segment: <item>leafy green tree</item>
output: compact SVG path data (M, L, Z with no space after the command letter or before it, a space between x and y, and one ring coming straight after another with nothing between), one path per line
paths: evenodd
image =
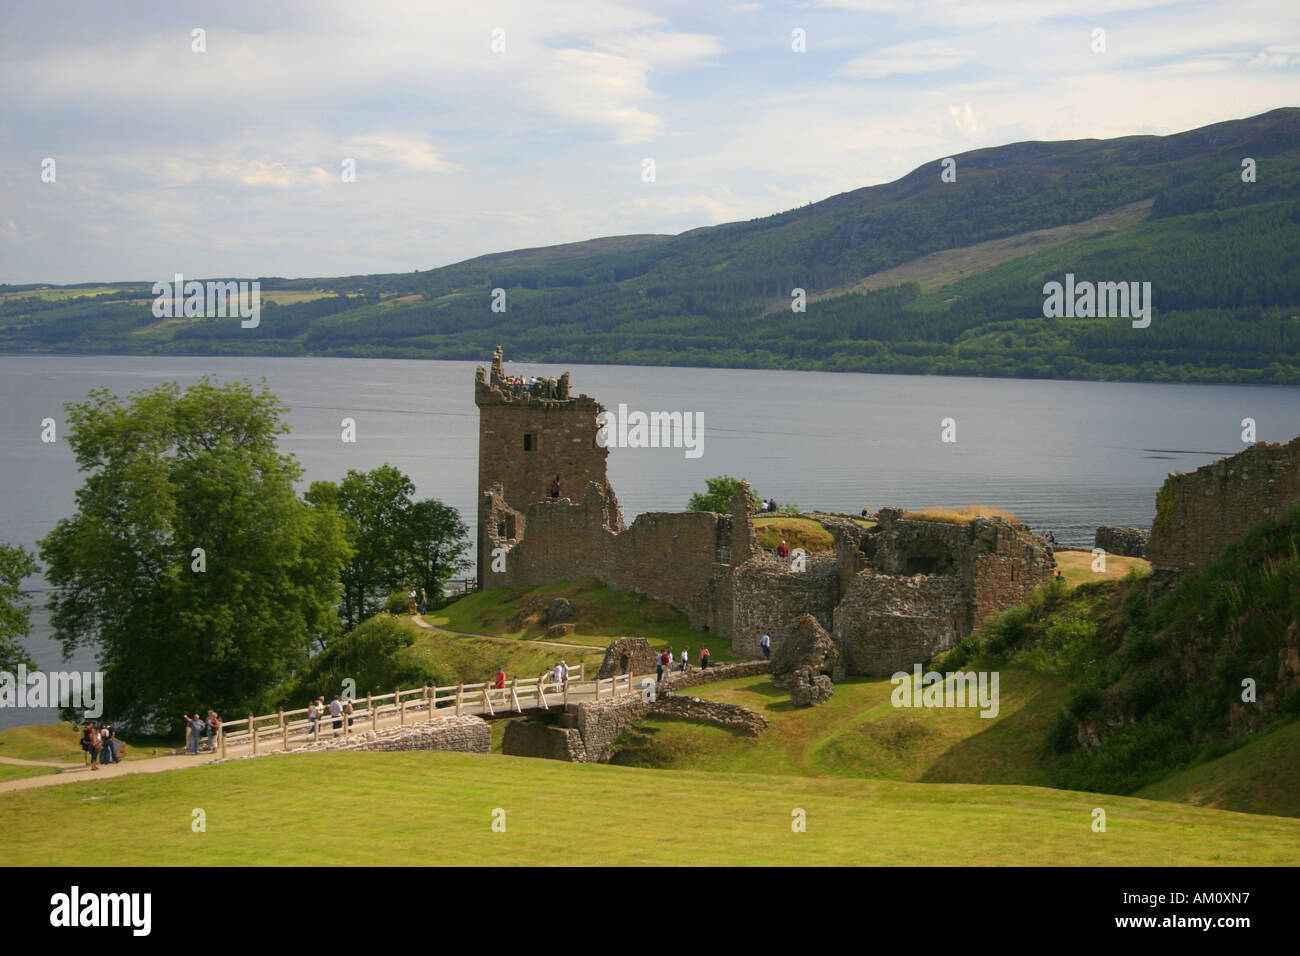
M466 529L457 511L433 499L414 501L414 483L397 468L386 463L366 473L350 470L341 483L314 481L306 496L310 502L335 508L343 515L354 554L342 570L343 598L338 611L347 631L385 608L391 591L423 586L430 596L440 594L441 584L464 563Z
M710 511L721 514L730 514L732 497L741 480L728 476L717 476L706 480L706 493L694 493L687 506L689 511Z
M93 390L85 403L68 405L69 441L81 471L89 473L76 495L77 509L41 542L40 555L57 590L49 601L53 625L67 652L77 645L98 645L108 710L118 723L145 730L164 727L199 707L237 713L264 706L270 691L306 662L312 645L337 632L338 572L351 553L340 516L332 507L312 507L294 494L302 470L294 458L277 452L277 436L289 430L281 421L285 409L263 384L259 392L247 383L214 384L206 378L183 392L175 382L132 395L126 404L106 389Z
M26 603L27 593L20 588L21 579L39 570L32 557L25 549L0 543L0 670L12 671L21 663L31 663L26 651L16 640L27 634L30 626L30 609Z

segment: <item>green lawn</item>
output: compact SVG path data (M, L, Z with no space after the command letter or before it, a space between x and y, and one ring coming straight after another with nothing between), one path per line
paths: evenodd
M3 865L318 865L322 860L352 859L359 865L782 865L1177 865L1300 865L1300 821L1139 800L1032 788L774 777L684 771L671 774L621 767L449 753L317 754L265 758L165 773L89 781L0 795L0 827L7 833L40 833L40 839L4 841ZM81 822L92 804L96 822L120 837L111 841L83 839ZM1107 833L1091 832L1094 807L1107 812ZM681 821L679 839L662 839L663 820ZM190 830L195 807L206 813L206 833ZM795 808L806 812L807 832L791 831ZM492 832L493 810L505 810L506 832ZM321 800L305 799L324 784L329 794Z
M407 618L408 625L416 631L415 643L397 654L415 661L436 679L437 685L446 686L459 682L477 683L491 680L498 665L505 669L508 678L534 678L563 658L573 670L585 660L588 677L594 677L603 659L603 646L587 651L574 648L552 647L516 640L492 640L431 631L419 628Z
M56 760L71 764L82 763L85 757L79 745L80 733L71 724L62 723L55 725L30 725L13 728L0 732L0 756L28 760Z
M40 776L60 772L56 769L44 767L27 767L4 764L0 764L0 783L35 776Z
M1218 758L1171 775L1137 791L1137 795L1154 799L1172 800L1196 805L1259 813L1300 817L1300 721L1295 721L1258 736Z
M895 708L889 699L894 687L887 679L850 679L836 684L833 698L814 708L792 708L788 692L775 688L767 677L748 677L689 689L688 694L745 706L768 717L771 727L756 738L719 728L670 719L649 719L623 734L614 762L632 766L791 775L864 777L918 782L1050 785L1050 775L1041 760L1041 740L1052 715L1065 699L1062 682L1025 671L1002 671L1000 681L1000 709L997 718L982 718L975 708Z

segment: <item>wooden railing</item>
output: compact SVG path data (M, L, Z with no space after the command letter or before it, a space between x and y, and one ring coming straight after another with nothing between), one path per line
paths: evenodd
M547 710L568 705L571 695L586 695L594 691L594 700L612 698L636 692L631 674L585 681L585 663L577 667L577 679L558 684L550 671L535 678L509 680L500 689L493 683L459 684L442 687L428 686L352 699L353 713L333 717L325 706L315 722L308 717L310 707L222 722L220 737L221 757L227 756L227 748L249 747L255 755L264 744L274 749L290 749L293 743L305 744L319 740L322 731L347 734L379 729L381 719L386 726L403 725L414 719L426 720L440 712L494 716L498 713L520 712L529 708Z

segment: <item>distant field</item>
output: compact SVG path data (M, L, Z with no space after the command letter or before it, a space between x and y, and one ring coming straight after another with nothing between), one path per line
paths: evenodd
M614 766L450 753L324 753L281 756L0 794L0 830L40 838L5 840L0 860L5 866L262 865L318 866L322 860L348 860L352 866L461 865L914 865L1147 866L1239 865L1290 866L1300 864L1300 820L1233 813L1144 800L1028 787L922 784L875 780L765 776L738 773L662 772ZM116 839L86 839L84 822L91 806L95 825ZM1093 809L1106 810L1107 832L1092 833ZM206 813L206 833L191 832L193 808ZM806 832L794 832L791 821L800 809L806 817ZM492 831L493 811L504 811L505 832Z
M1133 569L1144 575L1150 572L1151 566L1149 562L1143 559L1114 555L1106 555L1106 571L1092 571L1093 555L1086 551L1054 551L1055 559L1068 585L1074 587L1087 583L1124 578Z
M784 539L790 549L801 548L809 553L833 550L833 540L831 534L817 521L807 518L790 516L784 517L775 516L754 518L754 527L759 545L764 548L775 550Z
M125 287L119 286L104 286L102 287L41 289L18 292L0 292L0 301L7 301L12 299L31 298L54 301L64 301L86 296L91 296L124 291Z
M1009 510L982 505L968 505L955 507L932 507L902 513L902 519L921 520L962 524L970 524L978 517L1001 517L1016 523L1022 522Z

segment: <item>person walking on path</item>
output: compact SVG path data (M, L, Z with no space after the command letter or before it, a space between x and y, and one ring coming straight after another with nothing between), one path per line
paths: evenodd
M333 730L336 737L342 726L342 718L343 710L339 695L336 694L329 705L329 710L330 714L333 719Z
M103 724L100 729L101 747L101 763L116 763L113 742L113 732L111 724Z
M426 612L427 606L427 597L425 588L421 587L419 591L419 612L422 616Z
M686 672L689 668L689 660L688 647L684 647L681 653L681 668L682 672Z
M567 684L569 680L569 667L566 660L562 659L560 663L562 674L562 680L564 684Z
M200 737L205 726L203 721L200 717L197 710L193 715L186 715L187 726L189 730L188 753L197 755L199 746Z
M343 702L342 711L344 715L346 715L348 729L350 730L353 725L353 705L350 698Z
M309 736L315 736L317 723L320 716L319 697L310 703L307 712L309 723L309 728L308 732Z
M98 770L102 755L102 739L97 728L92 723L89 743L91 748L90 753L90 763L92 772Z
M770 658L771 639L769 634L765 633L762 637L759 642L764 658Z
M700 652L701 668L706 670L709 665L709 651L707 646L702 646Z
M553 682L558 687L562 686L564 681L564 669L561 663L557 662L554 666L553 671Z
M668 645L666 652L667 657L666 664L666 670L670 675L673 669L674 655L673 650L671 645Z
M494 677L494 687L497 689L504 689L506 680L506 676L503 668L499 666Z
M657 658L656 675L656 680L661 682L663 678L664 666L667 657L667 653L662 651Z
M89 766L93 764L94 758L91 737L94 732L94 724L88 721L84 726L81 738L80 745L86 758L83 762L83 766Z

